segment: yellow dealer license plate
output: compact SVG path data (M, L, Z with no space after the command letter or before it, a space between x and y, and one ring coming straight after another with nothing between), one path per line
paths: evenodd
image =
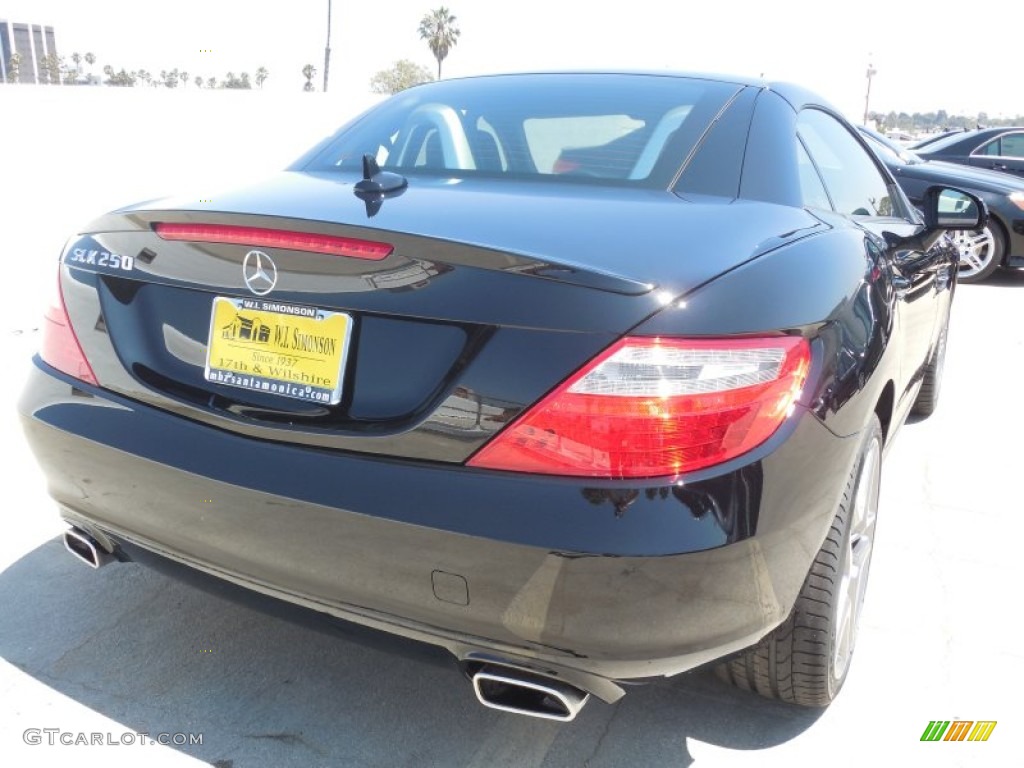
M348 314L258 299L216 297L213 306L205 371L205 378L211 382L323 404L335 404L340 401L344 369L352 323Z

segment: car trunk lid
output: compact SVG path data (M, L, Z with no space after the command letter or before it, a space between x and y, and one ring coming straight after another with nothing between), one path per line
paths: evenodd
M63 288L70 319L101 387L187 417L259 438L408 458L460 463L523 410L624 333L690 289L761 252L813 231L819 224L805 213L761 204L691 204L665 192L558 187L427 182L373 211L351 192L351 179L287 172L264 185L204 201L168 200L124 209L97 220L64 254ZM353 239L390 246L387 257L369 259L248 243L161 239L159 224L194 224ZM322 398L314 398L324 364L338 375ZM255 259L264 273L274 268L273 286L252 286ZM243 349L239 357L218 356L233 345ZM300 359L305 356L320 359L321 368Z

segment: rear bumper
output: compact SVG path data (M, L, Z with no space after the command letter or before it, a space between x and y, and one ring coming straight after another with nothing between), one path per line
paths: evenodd
M74 383L38 360L19 405L26 434L65 518L107 543L120 543L288 603L447 648L463 662L488 657L555 675L610 700L619 690L602 682L671 675L696 667L751 645L786 617L832 519L842 482L854 458L856 439L836 437L811 415L801 412L768 443L757 460L679 485L595 484L557 478L522 477L273 444L221 431Z

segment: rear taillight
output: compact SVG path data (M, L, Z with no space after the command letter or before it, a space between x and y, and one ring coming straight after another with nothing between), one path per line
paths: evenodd
M474 467L557 475L620 478L672 476L727 461L749 451L769 438L783 423L801 391L809 369L810 347L806 339L793 337L698 340L633 337L616 343L518 418L467 462Z
M40 356L47 364L73 377L94 385L98 383L73 330L64 303L62 290L58 279L55 295L45 313Z
M227 225L180 223L158 223L154 225L155 234L166 240L236 244L252 247L267 247L328 254L370 260L383 260L394 250L391 244L345 237L285 230Z

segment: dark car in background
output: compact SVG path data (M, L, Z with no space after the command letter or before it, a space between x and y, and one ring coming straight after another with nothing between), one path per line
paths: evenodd
M1024 267L1024 180L1004 173L926 159L914 151L903 148L875 131L860 127L869 143L892 173L913 204L921 205L928 188L937 184L953 186L966 190L984 200L990 211L989 222L979 230L954 232L952 237L960 253L959 281L964 283L979 282L989 277L1000 267Z
M979 129L952 134L922 147L918 153L927 160L939 160L1024 176L1024 127L1000 127Z
M926 147L952 135L964 132L964 129L955 129L953 130L943 131L929 135L910 143L904 145L906 149L917 151L924 149Z
M873 548L883 453L911 411L927 416L937 405L956 267L946 231L982 226L984 203L941 185L926 191L919 214L852 126L815 96L793 86L679 75L637 73L508 75L433 83L405 90L349 124L276 177L230 194L146 202L109 213L73 235L59 258L59 297L47 314L43 344L19 405L26 435L66 521L66 549L93 568L116 560L146 563L446 648L471 679L479 701L495 709L569 721L592 694L610 703L624 694L622 683L671 676L715 661L733 684L793 703L821 707L834 700L849 671Z

